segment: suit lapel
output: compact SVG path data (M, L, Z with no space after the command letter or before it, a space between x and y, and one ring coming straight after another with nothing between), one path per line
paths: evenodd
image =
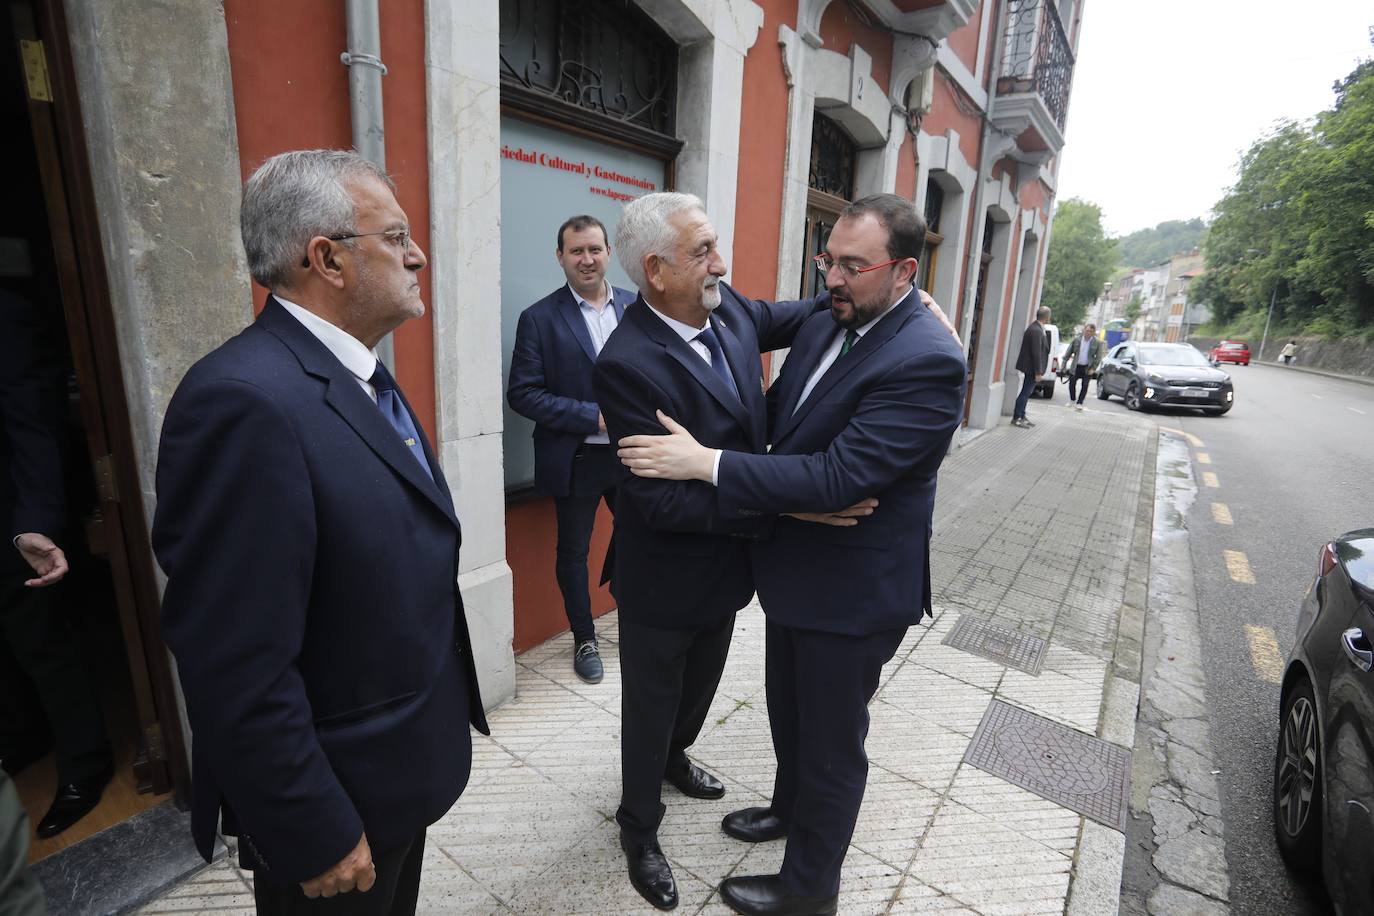
M374 402L368 397L356 379L320 341L270 297L258 322L280 339L297 357L305 371L326 382L325 401L392 470L418 490L439 508L457 526L458 522L447 486L422 428L402 395L402 401L420 433L426 458L434 472L433 481L423 470Z
M558 307L558 312L570 329L588 358L595 362L596 354L590 334L578 303L566 286L561 291L561 295Z
M917 300L913 293L859 338L848 353L842 358L837 358L826 370L807 397L790 416L784 415L773 438L775 444L783 440L835 386L892 338L902 326L914 316ZM819 361L819 352L808 364L808 370L801 381L803 385ZM834 338L826 337L827 343Z
M828 345L832 342L836 329L834 322L828 319L810 318L799 334L787 358L782 377L778 380L777 409L774 426L770 441L776 442L784 431L791 427L790 419L796 411L798 400L802 391Z
M713 316L712 321L722 345L723 353L739 394L739 400L748 420L746 427L755 448L761 448L766 434L766 417L760 378L751 378L751 361L743 344L727 324L718 317Z
M707 362L678 334L661 320L644 304L641 310L638 302L632 314L638 314L647 335L663 347L669 355L683 366L737 421L746 432L753 430L750 419L740 399L728 390L724 381L718 377Z

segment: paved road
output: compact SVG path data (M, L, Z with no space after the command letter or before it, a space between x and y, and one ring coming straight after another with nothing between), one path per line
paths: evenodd
M1238 914L1324 914L1331 910L1322 893L1290 881L1274 848L1270 809L1271 775L1278 721L1278 678L1283 660L1265 656L1266 644L1286 659L1291 651L1298 605L1315 573L1319 546L1333 535L1353 528L1374 526L1374 387L1275 367L1231 367L1237 393L1236 407L1223 418L1180 409L1149 414L1157 424L1196 436L1191 453L1200 493L1188 518L1206 660L1212 731L1224 793L1224 816L1234 912ZM1082 420L1092 422L1092 411L1125 412L1120 400L1100 401L1090 394ZM1031 410L1064 410L1063 393L1053 406L1037 400ZM1213 514L1216 503L1229 510L1231 525L1224 524ZM1247 565L1254 584L1242 582ZM1208 486L1207 471L1215 475L1216 487Z

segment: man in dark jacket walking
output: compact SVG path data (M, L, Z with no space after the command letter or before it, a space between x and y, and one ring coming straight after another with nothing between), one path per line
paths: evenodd
M1043 377L1048 365L1048 340L1045 328L1052 312L1046 307L1041 307L1037 310L1036 319L1025 331L1015 369L1023 373L1023 382L1015 404L1012 425L1027 429L1034 425L1026 416L1027 403L1037 381Z

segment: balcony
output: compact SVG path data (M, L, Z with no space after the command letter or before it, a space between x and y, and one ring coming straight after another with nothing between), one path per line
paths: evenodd
M997 83L991 119L997 127L1016 136L1018 147L1026 154L1053 155L1061 149L1075 60L1068 36L1059 14L1059 3L1054 0L1008 0L1005 38L1000 76Z

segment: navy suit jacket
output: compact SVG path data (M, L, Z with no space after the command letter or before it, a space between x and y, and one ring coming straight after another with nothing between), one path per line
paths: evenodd
M242 837L260 880L278 883L305 881L338 863L365 833L374 852L398 845L446 813L464 788L470 767L469 723L487 732L457 577L461 532L445 479L421 430L432 481L357 380L319 340L271 298L255 323L192 366L170 402L161 436L153 545L168 579L162 607L163 634L176 659L193 734L193 834L203 855L210 856L217 817L223 810L225 832Z
M507 398L512 410L534 421L535 484L538 491L557 497L569 495L574 455L587 436L597 432L599 407L592 390L592 369L597 357L586 322L567 284L525 309L519 317L510 369ZM619 320L623 318L625 307L635 301L635 292L613 287L611 303Z
M612 442L629 435L666 433L654 414L658 408L689 429L703 445L762 454L766 444L766 418L760 352L789 345L807 317L817 308L815 300L775 303L747 300L722 282L722 302L711 317L740 397L736 397L706 361L640 299L630 307L600 354L594 373L595 390ZM748 603L755 592L747 545L770 529L773 519L721 514L711 485L697 481L672 481L634 477L624 467L617 493L611 585L623 619L671 630L715 624Z
M937 471L961 420L966 369L963 353L949 334L913 292L861 337L848 354L834 362L798 409L802 388L839 330L828 313L813 316L800 331L777 382L769 390L772 453L726 451L719 465L718 510L722 518L746 518L792 511L836 511L871 496L880 499L875 514L846 529L781 517L768 541L755 545L753 570L761 603L770 620L787 626L853 635L865 635L915 623L930 609L929 546Z

